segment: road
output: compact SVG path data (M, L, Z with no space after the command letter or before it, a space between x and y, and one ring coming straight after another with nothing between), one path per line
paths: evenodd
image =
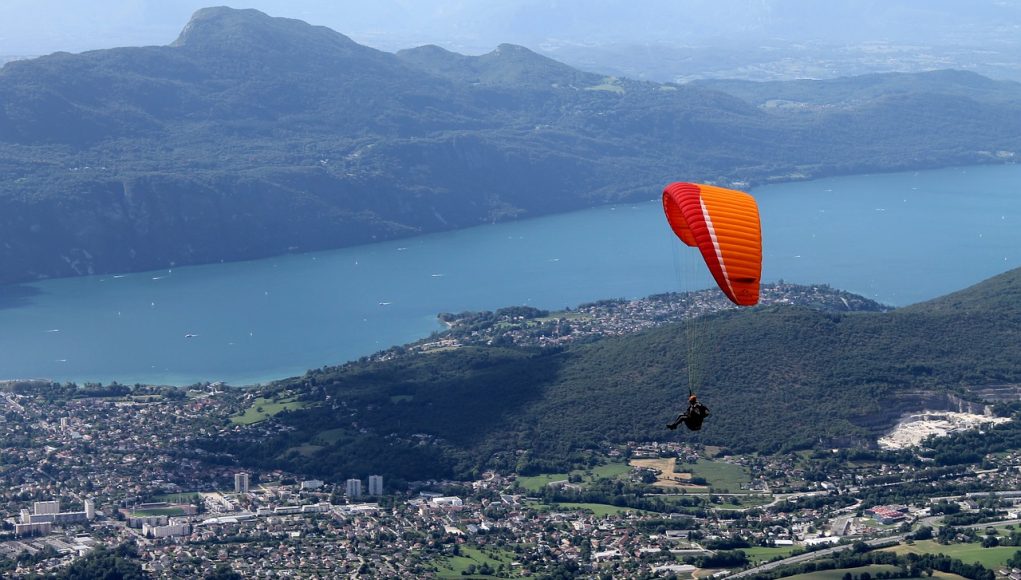
M767 571L779 567L798 563L849 550L853 547L853 544L843 544L815 551L792 556L788 558L768 563L732 574L727 578L737 578ZM898 534L898 535L868 540L864 542L873 548L890 546L898 544L906 538L908 534Z
M732 574L727 578L737 578L767 571L782 566L791 565L852 549L853 544L844 544L793 556L788 558L768 563ZM897 535L865 540L866 544L874 548L896 545L905 540L909 534L897 534ZM961 526L965 528L974 528L997 527L1007 525L1016 525L1021 523L1021 518ZM930 516L917 521L922 526L935 527L942 516Z

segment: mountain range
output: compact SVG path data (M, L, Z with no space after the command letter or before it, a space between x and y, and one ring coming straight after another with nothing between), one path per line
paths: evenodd
M465 476L484 468L531 472L553 472L584 463L590 452L629 441L674 440L716 445L737 453L773 453L818 448L874 446L877 439L911 411L974 408L977 412L987 403L1016 398L1021 377L1021 272L1020 268L938 299L887 312L838 312L783 305L729 311L689 323L670 324L649 331L560 348L467 347L431 353L366 360L310 371L306 375L270 385L259 396L303 401L306 408L276 415L260 438L245 430L206 441L207 450L229 453L264 468L281 468L333 478L373 472L407 480ZM685 406L687 368L694 360L704 369L699 396L713 413L701 432L667 431L664 426ZM704 348L689 352L687 334L692 328L701 334Z
M391 54L363 46L332 30L247 9L211 8L198 11L171 45L102 50L8 62L0 71L0 283L243 259L349 245L575 209L610 202L654 198L665 183L679 179L741 185L840 174L1004 161L1021 148L1021 85L955 72L873 76L815 83L766 84L710 83L677 85L634 81L579 71L519 46L501 45L489 54L465 57L431 45Z

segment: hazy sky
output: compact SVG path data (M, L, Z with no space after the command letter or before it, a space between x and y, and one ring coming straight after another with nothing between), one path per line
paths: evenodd
M1021 1L1013 0L249 0L233 7L259 9L272 15L295 18L332 28L364 44L389 51L430 43L466 53L483 53L505 41L540 49L545 46L618 43L735 44L762 39L843 43L880 40L910 43L976 44L1021 38ZM172 42L195 10L214 3L195 0L0 0L0 55L39 55L61 50L73 52L118 46L165 44Z

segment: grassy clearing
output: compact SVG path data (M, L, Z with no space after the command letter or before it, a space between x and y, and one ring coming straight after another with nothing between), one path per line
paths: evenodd
M537 492L541 490L551 482L567 480L570 474L564 473L557 473L555 474L545 474L534 476L518 477L516 481L519 486L528 491Z
M615 478L628 474L631 468L627 464L621 463L610 463L589 469L575 470L569 473L563 473L545 474L533 476L523 476L517 478L517 483L524 489L531 492L538 492L552 482L568 480L572 476L581 477L581 484L590 483L599 479Z
M594 479L610 479L629 474L631 470L630 466L624 463L608 463L608 464L597 466L591 469L590 471Z
M466 546L460 546L460 555L447 558L440 563L436 569L437 577L443 579L484 578L496 578L492 575L468 574L469 567L474 565L476 569L486 564L495 572L503 565L505 570L510 568L510 564L514 559L514 553L506 550L488 550L484 551L474 547Z
M750 561L757 564L767 562L779 556L786 558L793 553L795 546L765 547L756 546L749 548L740 548L747 556Z
M739 465L720 461L713 461L699 460L696 464L684 466L691 469L692 476L705 478L712 490L719 492L727 489L731 493L741 493L742 484L750 484L751 480L745 468Z
M550 506L554 509L591 511L596 517L604 517L608 515L618 515L626 513L647 514L657 515L657 512L616 506L606 504L561 502Z
M523 505L531 509L544 512L552 510L552 505L544 504L538 501L530 501L532 500L523 502Z
M260 422L285 410L295 410L303 408L308 404L291 399L286 399L275 401L271 399L261 398L257 398L252 404L244 413L231 417L232 422L239 425L248 425Z
M619 94L625 94L625 89L619 85L614 83L617 81L611 80L602 84L589 87L587 87L583 90L594 91L604 91L611 92Z
M893 551L898 554L937 554L941 553L969 564L977 562L990 569L996 569L1003 566L1020 548L1015 546L1000 546L988 548L983 548L980 544L976 543L942 545L930 540L916 541L913 545L900 545L885 549L889 551Z
M593 320L595 317L587 313L583 313L575 311L559 311L555 312L551 312L549 316L532 319L536 324L537 327L548 322L553 322L561 319L576 322Z

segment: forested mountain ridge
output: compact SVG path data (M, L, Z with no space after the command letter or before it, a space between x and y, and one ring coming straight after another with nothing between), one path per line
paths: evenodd
M582 72L517 46L501 45L488 55L463 56L429 46L393 54L362 46L336 31L249 10L213 8L198 11L172 45L102 50L10 62L0 69L0 283L40 278L234 260L347 245L618 201L654 198L665 183L678 179L752 183L827 175L998 161L999 152L1021 150L1021 97L1006 88L902 74L879 83L899 87L895 94L877 88L875 78L847 79L827 89L842 106L810 108L762 107L753 97L728 95L715 87L638 82ZM816 91L796 84L787 93L802 91Z
M685 324L672 324L641 333L558 349L475 347L325 368L271 386L267 390L301 397L309 407L277 416L270 426L284 424L286 432L256 441L243 431L237 440L210 440L206 448L230 452L265 467L278 466L329 477L372 472L405 479L462 476L486 466L527 472L562 468L609 443L677 438L722 446L732 451L767 453L817 447L872 444L906 412L948 405L951 396L976 401L986 385L1021 384L1021 310L1001 305L1021 303L1021 270L1014 270L968 289L931 302L888 312L835 313L790 306L770 306L720 313L701 326L707 345L696 354L706 370L698 391L714 413L700 433L666 431L664 425L685 405L688 356Z

